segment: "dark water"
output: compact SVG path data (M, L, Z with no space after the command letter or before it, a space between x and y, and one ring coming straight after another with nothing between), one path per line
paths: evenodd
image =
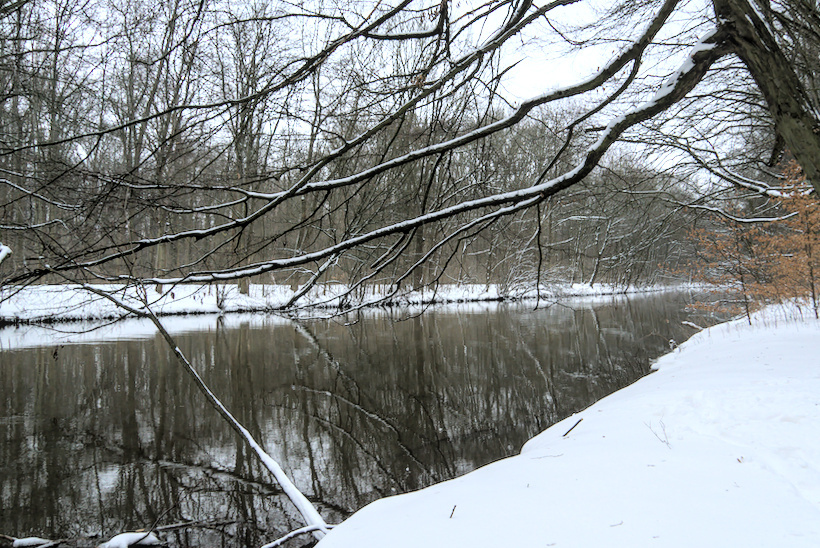
M373 499L426 486L519 451L523 442L548 426L647 373L650 360L667 351L670 337L681 342L695 331L680 322L711 323L686 307L692 298L682 293L591 301L576 300L536 310L530 305L491 305L426 311L423 315L399 321L382 311L351 318L296 324L272 317L196 318L197 331L188 331L183 320L168 320L178 343L213 389L318 506L329 522L339 521ZM23 329L3 333L5 350L0 351L0 533L19 537L31 534L81 540L73 544L94 545L107 535L128 529L195 520L199 525L162 532L171 546L252 546L266 543L301 524L299 517L269 477L171 359L169 349L157 336L135 337L146 325L133 323L120 328L120 340L65 344L57 332L46 336L47 345L13 349L28 336ZM85 338L105 338L95 331Z

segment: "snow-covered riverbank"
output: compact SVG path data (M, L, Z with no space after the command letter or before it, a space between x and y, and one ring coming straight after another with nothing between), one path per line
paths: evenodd
M248 295L241 294L236 285L214 286L189 285L165 286L159 291L152 285L140 295L135 286L95 286L134 308L143 308L143 301L147 301L156 315L200 314L234 312L272 311L286 306L298 291L283 285L252 285ZM0 323L5 323L119 318L126 313L113 302L77 286L65 285L42 285L19 288L4 288L0 294ZM520 299L536 297L534 291L511 294L494 285L473 284L445 285L423 291L392 293L391 286L370 286L349 296L347 287L339 284L330 284L315 287L298 300L301 305L332 309L346 308L384 302L401 305L415 305ZM597 284L592 287L586 284L557 284L542 287L541 298L552 299L573 296L591 296L666 290L667 287L625 289L605 284Z
M820 321L775 306L755 314L753 326L743 319L704 330L656 363L657 372L557 424L526 443L520 455L497 462L462 477L417 492L379 500L353 515L321 541L318 548L444 547L567 546L578 548L625 547L820 547Z

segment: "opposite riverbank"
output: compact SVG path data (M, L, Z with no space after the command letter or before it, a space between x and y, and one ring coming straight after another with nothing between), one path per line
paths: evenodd
M146 303L157 316L246 312L275 312L286 308L293 312L306 311L335 311L378 306L412 306L469 302L514 301L540 298L546 300L583 296L593 296L686 289L686 286L623 287L605 284L553 284L542 286L540 294L533 290L512 292L495 285L476 284L442 285L420 291L397 291L390 286L369 286L351 292L348 287L340 284L328 284L315 287L301 295L299 289L283 285L251 285L248 294L241 294L236 285L186 285L160 287L150 286L141 291L135 286L101 285L91 286L136 309L145 309ZM23 287L6 287L0 293L0 324L110 319L120 318L129 314L112 301L77 285L36 285ZM291 303L298 296L295 307Z

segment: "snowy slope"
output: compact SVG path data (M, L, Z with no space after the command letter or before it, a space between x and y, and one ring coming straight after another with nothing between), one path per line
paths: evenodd
M352 516L320 542L319 548L428 547L570 546L575 548L630 547L820 547L820 323L814 320L786 320L777 308L756 315L753 327L743 320L717 326L697 335L655 365L658 371L543 432L525 445L521 454L484 467L460 478L411 493L377 501ZM579 419L583 419L567 436L563 436Z

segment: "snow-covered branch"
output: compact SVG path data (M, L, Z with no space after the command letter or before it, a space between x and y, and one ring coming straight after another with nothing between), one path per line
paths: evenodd
M236 187L222 187L224 191L241 193L244 197L240 199L230 199L220 204L193 208L185 212L192 213L233 207L252 198L265 202L242 215L202 228L169 232L161 236L137 239L126 242L89 248L83 253L88 259L78 256L63 264L55 261L50 264L51 270L60 272L101 266L154 247L184 240L198 241L226 233L240 231L269 214L290 199L315 193L322 194L369 181L378 176L430 157L440 155L486 138L518 124L536 108L559 100L577 96L597 89L610 80L631 62L635 65L628 81L632 79L639 60L674 10L678 0L666 0L640 36L588 78L576 84L539 95L523 102L509 115L452 138L428 145L376 164L344 177L317 181L316 177L333 162L373 140L375 136L442 91L445 85L469 69L485 62L485 56L499 49L512 36L556 8L573 3L578 0L556 0L517 18L514 23L504 27L478 47L448 64L449 68L429 85L398 105L374 124L316 160L284 191L268 193ZM44 275L45 271L34 269L23 276ZM303 260L296 259L298 264L305 264L316 259L306 255ZM613 97L592 110L596 112ZM330 45L323 55L328 55L332 49ZM230 273L226 279L235 278ZM570 177L574 182L580 178ZM239 104L246 99L231 104Z
M776 217L740 217L731 214L719 208L700 204L681 204L685 207L692 209L698 209L715 213L727 219L735 222L747 224L762 223L768 223L784 221L790 219L798 214L795 212L785 215Z
M281 467L264 449L253 437L251 433L241 424L207 385L173 339L162 323L147 304L141 309L126 304L109 293L83 283L83 289L109 300L124 310L136 315L150 319L173 352L177 361L185 370L208 401L253 451L262 464L274 477L285 493L304 518L308 526L313 527L314 536L321 538L328 531L328 526L315 507L301 492L290 479Z
M148 278L147 283L172 284L186 282L201 283L238 279L322 260L345 251L397 233L406 233L420 227L476 210L498 207L508 208L504 212L512 213L534 205L584 179L597 165L601 158L626 130L658 114L676 102L698 84L712 64L730 51L723 45L721 32L710 32L685 61L677 74L674 86L666 88L647 102L612 120L574 168L559 176L531 187L496 194L464 202L381 227L316 251L292 257L259 262L251 265L209 272L200 272L174 278ZM121 281L132 280L127 276L122 276Z

